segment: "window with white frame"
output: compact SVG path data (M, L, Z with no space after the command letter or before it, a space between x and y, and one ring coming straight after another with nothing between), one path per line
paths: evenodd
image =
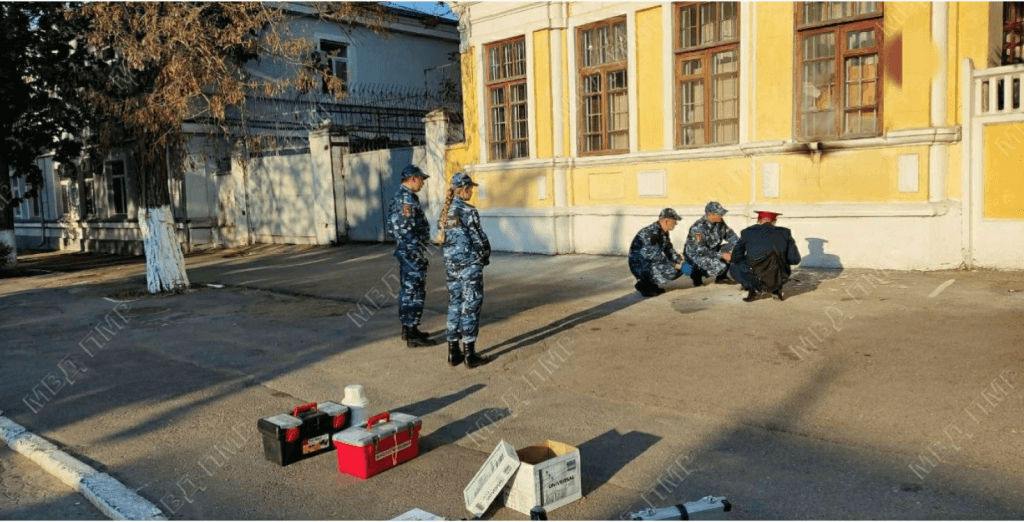
M31 217L36 218L40 217L41 213L40 203L41 191L36 191L35 195L30 198L30 204L29 204L31 211Z
M125 166L123 161L113 161L105 163L105 175L108 181L110 205L110 213L113 215L123 215L127 214L128 207L127 182L125 172Z
M629 148L629 123L627 30L625 17L620 17L583 26L577 29L577 37L579 76L580 150L583 155L604 153L627 152Z
M91 169L85 169L84 178L82 184L82 193L83 217L96 217L96 177L94 173Z
M485 46L487 78L486 87L489 160L494 161L502 161L529 157L529 130L525 38L518 37L509 40L493 43Z
M326 68L328 75L340 81L339 89L343 92L348 92L350 80L348 44L340 42L328 40L319 40L319 48L325 61L322 65ZM327 93L331 92L331 85L325 80L322 84L322 92Z
M63 180L60 182L61 192L61 209L60 211L61 215L66 215L70 213L71 209L71 180Z
M675 97L676 147L687 147L738 143L739 137L739 102L740 98L739 77L739 23L738 2L704 2L675 4L676 35L675 42Z

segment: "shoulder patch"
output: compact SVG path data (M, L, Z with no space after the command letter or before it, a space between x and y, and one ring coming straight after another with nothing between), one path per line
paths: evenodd
M411 205L405 204L403 204L402 208L402 212L403 216L407 217L407 218L412 216L412 209Z

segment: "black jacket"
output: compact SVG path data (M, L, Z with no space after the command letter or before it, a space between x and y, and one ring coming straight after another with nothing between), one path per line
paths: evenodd
M734 264L742 262L748 264L763 257L767 253L774 251L778 253L781 259L786 261L790 265L795 265L800 262L801 256L789 229L784 227L779 227L769 224L761 224L746 228L741 233L740 238L733 251L731 261ZM784 270L788 276L790 271L787 265Z

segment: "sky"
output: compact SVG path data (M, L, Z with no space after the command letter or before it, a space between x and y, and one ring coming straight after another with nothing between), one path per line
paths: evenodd
M446 5L436 1L424 1L422 2L385 2L385 3L419 11L454 20L457 20L457 18Z

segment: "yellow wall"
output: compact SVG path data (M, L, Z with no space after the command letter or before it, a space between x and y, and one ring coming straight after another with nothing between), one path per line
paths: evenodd
M540 208L553 206L553 182L549 171L542 169L526 169L506 171L479 173L474 177L484 188L484 198L475 197L474 204L483 209L504 208ZM538 199L537 177L545 177L546 199L542 200Z
M757 2L756 7L756 27L757 39L753 47L756 64L755 78L756 84L755 117L752 123L755 141L774 140L787 140L793 138L794 90L794 4L790 2Z
M749 201L750 189L750 162L744 158L737 159L684 161L668 163L641 163L601 167L578 168L571 171L573 196L578 206L593 206L616 205L663 207L669 205L703 205L709 201L716 200L727 206L731 204L741 204ZM667 197L639 197L637 187L637 173L641 171L665 171L667 183Z
M931 4L927 2L886 2L885 9L884 39L887 43L885 51L890 51L891 40L899 36L902 40L902 56L896 56L891 52L883 57L883 61L902 60L902 82L899 86L891 78L885 77L883 100L883 131L888 131L929 127L930 123L930 108L929 103L932 77L937 68L937 51L931 40ZM893 67L889 64L887 71Z
M760 173L764 163L778 163L780 173L779 198L764 198L760 191L760 182L756 201L770 203L864 202L897 202L926 201L928 184L928 146L919 146L844 152L840 151L824 153L816 160L812 154L795 154L755 158L755 172ZM913 193L899 192L898 156L915 153L918 157L918 191Z
M754 201L769 203L862 202L927 202L929 157L927 145L827 152L816 160L811 154L785 154L725 159L643 163L628 157L611 166L568 169L569 205L636 205L641 206L702 205L712 198L726 204L748 203L751 198L751 175L757 177L757 191L764 162L780 163L780 198L765 199L759 192ZM794 138L794 2L759 2L753 7L756 40L742 43L753 50L752 82L743 92L751 98L750 128L753 141L790 140ZM940 62L930 34L932 3L924 2L887 2L883 32L887 43L902 39L901 56L887 55L885 61L899 60L903 70L900 84L887 74L884 86L884 132L930 127L930 84ZM570 89L578 74L568 69L568 30L541 29L532 33L533 65L531 72L535 120L532 124L538 158L565 157L578 137L569 133ZM636 80L639 111L637 133L640 151L661 151L667 129L663 128L664 96L672 71L661 68L664 55L662 23L663 7L659 6L636 12ZM961 60L970 56L980 68L987 64L990 4L951 2L949 6L948 110L946 125L961 123ZM479 202L483 208L553 206L553 177L549 169L535 169L481 174L487 200ZM448 148L448 175L462 165L487 161L480 158L478 129L476 68L472 51L465 55L464 79L467 143ZM1006 195L1012 186L1009 160L1001 156L988 165L996 174L987 190L996 190L985 209L999 215L1023 211ZM641 198L637 196L636 173L647 170L666 170L669 192L666 198ZM919 169L919 190L912 194L898 192L898 155L917 154ZM949 198L961 198L961 143L950 144L946 188ZM553 107L551 49L554 38L561 38L562 55L554 59L561 63L563 104ZM554 132L556 120L562 119L564 150L554 150ZM546 175L549 198L537 201L537 176Z
M636 17L636 61L637 65L638 105L639 109L638 120L639 124L638 135L640 150L663 150L663 133L670 130L663 129L663 110L672 110L663 106L663 72L662 59L663 53L662 36L662 7L657 7L637 12Z
M536 153L538 158L553 158L553 136L551 78L550 49L550 30L542 30L533 32L533 48L534 60L533 81L536 119L531 129L536 134Z
M465 138L463 143L450 146L446 149L445 166L445 174L447 179L467 165L472 165L480 162L479 153L480 141L479 130L479 117L477 109L476 68L474 47L461 55L461 67L463 98L464 132Z
M1024 122L984 126L984 200L983 213L985 218L1006 219L1024 219L1024 157L1020 152L1024 147Z
M962 112L961 87L963 71L962 66L963 59L968 58L972 59L974 68L986 68L988 63L989 45L988 37L989 29L989 15L990 7L988 2L956 2L957 16L957 23L955 27L951 22L950 28L951 36L956 39L955 44L950 46L951 51L955 50L956 58L956 89L950 89L950 94L954 98L955 110L955 123L962 123ZM954 28L959 29L954 33Z

